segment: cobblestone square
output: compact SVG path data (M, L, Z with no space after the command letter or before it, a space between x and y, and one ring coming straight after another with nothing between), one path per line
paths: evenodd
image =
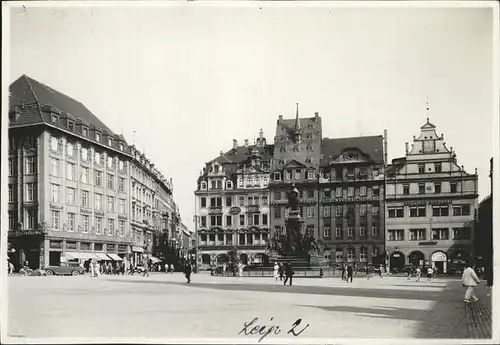
M101 337L158 338L240 338L246 342L257 342L260 336L237 334L255 318L259 318L251 325L279 326L282 331L278 334L270 334L262 341L269 342L279 340L294 341L294 336L287 333L297 319L303 319L295 329L296 333L309 325L297 339L312 338L468 338L470 334L460 281L452 279L437 279L432 282L408 280L404 277L358 278L350 285L337 278L314 279L310 278L296 278L291 286L284 286L270 278L252 278L214 277L204 274L193 275L192 284L187 284L181 274L170 275L155 273L147 277L138 276L64 277L9 277L9 290L8 333L13 339L55 337ZM476 290L483 306L490 311L490 288L481 286Z

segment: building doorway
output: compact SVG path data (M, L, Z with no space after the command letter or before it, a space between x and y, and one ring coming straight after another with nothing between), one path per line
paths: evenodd
M390 268L392 272L396 273L402 271L405 267L405 256L402 252L396 251L398 252L393 252L390 256Z
M424 254L420 251L414 251L408 255L409 264L414 266L415 267L422 267L424 264L425 258Z
M433 253L431 257L431 263L432 267L435 271L437 274L447 273L447 255L443 252L440 251Z
M244 253L240 255L240 260L242 264L247 265L248 263L248 255Z

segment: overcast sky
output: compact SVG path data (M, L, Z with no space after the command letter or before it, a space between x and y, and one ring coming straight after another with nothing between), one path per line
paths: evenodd
M11 82L25 74L82 102L112 130L123 133L130 144L134 141L165 175L173 178L175 199L179 204L183 222L193 229L194 195L197 178L206 161L231 148L233 139L253 141L262 127L269 143L273 139L277 116L294 117L295 103L300 102L300 116L313 116L316 111L322 116L324 137L346 137L364 135L382 135L387 128L389 160L404 155L405 140L411 142L428 117L457 153L458 163L471 173L478 167L481 201L489 192L489 160L493 155L493 10L485 8L348 8L325 3L324 7L282 7L262 2L252 7L207 7L195 1L168 7L144 8L79 8L71 7L14 9L11 18ZM430 111L426 113L425 98L429 99Z

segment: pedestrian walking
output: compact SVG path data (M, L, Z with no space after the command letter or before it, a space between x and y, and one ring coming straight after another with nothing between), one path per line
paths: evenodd
M279 266L277 262L275 262L274 269L274 277L277 282L279 275Z
M341 271L341 278L343 282L345 279L346 269L344 265L345 264L342 264Z
M353 268L351 264L347 266L347 281L348 283L350 279L351 284L353 280Z
M99 277L100 275L101 266L99 262L100 261L96 261L95 266L95 277Z
M14 264L13 266L12 262L9 261L8 266L9 273L7 274L12 275L14 271Z
M433 277L434 271L432 268L432 267L429 266L427 269L427 281L431 282Z
M174 265L172 264L170 264L170 273L173 274L174 272Z
M238 275L239 279L241 279L243 275L243 265L240 261L240 263L238 263Z
M383 277L382 272L383 274L383 265L380 265L379 268L378 272L380 277L381 280Z
M416 280L414 281L419 282L421 275L421 271L420 267L417 267L415 271L415 276Z
M145 276L149 277L149 265L147 261L145 261L144 264L143 278Z
M411 266L408 266L407 269L407 280L410 280L411 279L412 271L412 270Z
M279 272L278 272L279 274L280 282L283 281L284 274L284 270L283 263L279 263Z
M167 264L164 265L165 273L168 274L169 269L169 265Z
M479 299L477 297L474 290L474 286L480 283L480 280L476 273L468 262L467 265L462 275L462 283L466 290L464 300L465 303L470 303L472 298L472 302L478 302Z
M369 267L367 263L365 268L366 270L365 272L367 280L369 280L370 276Z
M286 286L287 281L289 280L289 285L292 286L292 280L293 276L295 273L293 270L292 265L291 263L287 263L285 267L285 278L284 285Z
M187 283L190 283L190 278L192 270L191 265L187 264L186 265L184 271L185 276L187 280Z

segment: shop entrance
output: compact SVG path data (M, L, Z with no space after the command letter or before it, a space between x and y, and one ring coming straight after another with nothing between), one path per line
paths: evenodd
M432 253L431 259L432 267L436 272L437 273L447 273L447 255L443 252L438 252Z
M390 267L391 271L396 272L398 272L404 269L405 265L405 255L402 253L398 251L391 254L390 259Z

